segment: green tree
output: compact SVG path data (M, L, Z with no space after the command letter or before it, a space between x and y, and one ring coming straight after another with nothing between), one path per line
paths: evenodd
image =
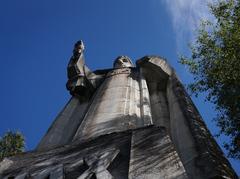
M19 153L23 152L25 147L24 137L23 136L20 132L15 132L9 131L5 133L3 137L0 138L0 160L1 160L5 157L11 156L16 154Z
M216 123L220 130L218 135L223 134L229 136L230 141L224 143L224 147L228 150L229 157L240 159L240 0L221 0L209 5L209 8L216 21L204 20L201 24L197 32L196 41L190 45L191 53L191 57L181 57L180 62L188 67L189 70L193 75L195 81L188 86L191 92L196 95L202 92L207 92L206 100L214 103L216 107L217 115L215 119Z

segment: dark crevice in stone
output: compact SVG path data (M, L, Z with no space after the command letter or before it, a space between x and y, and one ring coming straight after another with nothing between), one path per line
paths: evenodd
M89 167L84 161L83 165L80 166L73 169L74 170L70 172L66 172L65 174L65 178L68 179L75 179L82 175L85 171L89 169Z
M109 165L107 169L114 178L115 179L127 179L128 177L128 173L130 157L131 144L131 140L129 139L123 144L119 147L120 151L120 152L110 165Z

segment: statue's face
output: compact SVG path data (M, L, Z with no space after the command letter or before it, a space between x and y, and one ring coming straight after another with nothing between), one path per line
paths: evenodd
M121 56L117 58L114 63L114 68L120 68L129 67L133 67L133 63L131 61L129 57L123 56Z

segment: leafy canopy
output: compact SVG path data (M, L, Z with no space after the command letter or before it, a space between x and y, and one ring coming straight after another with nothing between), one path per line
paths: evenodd
M13 133L15 132L8 131L10 132L6 132L2 138L0 138L0 160L1 160L5 157L11 156L16 154L19 153L23 152L25 147L24 148L25 144L23 135L19 132Z
M190 57L181 57L180 62L188 67L189 71L193 74L194 82L189 85L189 89L196 95L202 92L207 92L206 100L214 103L216 107L217 115L215 119L217 126L221 129L218 135L223 134L229 136L230 141L224 143L224 147L228 150L229 157L240 159L240 0L222 0L209 5L210 11L217 21L211 22L210 20L202 21L199 29L198 29L196 41L190 47L192 53Z

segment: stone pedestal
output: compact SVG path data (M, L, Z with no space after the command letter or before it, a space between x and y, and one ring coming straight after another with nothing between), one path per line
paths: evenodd
M83 58L83 45L80 41L75 47L74 53L68 66L68 77L67 88L73 96L57 117L37 147L36 150L5 159L0 164L0 179L25 179L29 178L40 179L48 178L53 179L114 179L188 179L227 178L232 179L237 177L221 150L210 133L197 110L174 71L165 60L156 56L146 56L137 61L136 68L127 56L119 56L114 63L114 68L91 72L87 67Z

